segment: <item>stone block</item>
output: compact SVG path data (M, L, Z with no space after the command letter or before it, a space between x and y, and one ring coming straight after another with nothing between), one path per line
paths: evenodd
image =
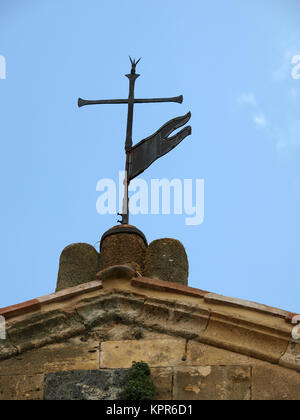
M88 370L50 373L45 376L45 400L116 400L121 398L128 375L129 371L125 369L115 369L111 370Z
M93 246L83 243L76 243L68 246L63 250L60 257L59 268L56 291L75 286L95 280L96 273L99 271L99 254Z
M32 350L11 358L0 362L0 375L16 375L52 372L56 371L88 369L99 369L99 342L92 339L87 339L79 337L75 337L63 343L49 345L39 349Z
M166 238L164 239L159 239L152 242L147 249L145 259L145 266L143 274L146 277L156 277L161 280L187 285L188 273L188 259L184 247L178 240Z
M270 365L266 366L254 366L252 370L252 400L300 400L300 374L298 373L282 367L274 365Z
M155 389L155 399L158 400L171 400L172 398L172 391L173 368L151 368L151 378L153 382Z
M177 365L182 363L182 359L185 353L185 340L181 339L166 339L164 340L139 340L117 341L109 341L101 343L100 368L131 368L133 360L137 362L143 361L149 364L150 368L155 367L168 367Z
M178 367L174 369L174 393L173 398L176 400L249 400L251 396L250 390L251 388L251 368L247 366L236 366L218 366L184 367Z
M26 375L4 376L0 376L0 400L42 400L44 391L44 376L42 373L37 375Z
M257 362L258 361L250 357L244 355L201 343L194 341L189 340L187 346L187 357L186 364L191 366L195 366L232 365L249 365Z

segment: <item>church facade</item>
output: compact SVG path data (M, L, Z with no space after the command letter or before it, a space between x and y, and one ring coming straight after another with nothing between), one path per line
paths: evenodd
M122 394L132 362L144 361L149 365L155 389L155 399L163 400L300 400L300 341L295 334L294 314L278 309L193 288L187 285L188 263L184 248L178 240L161 239L148 244L142 232L132 226L122 225L109 230L102 236L100 254L88 244L74 244L67 247L61 254L57 285L55 293L0 310L6 322L6 338L0 340L0 399L57 399L118 400Z

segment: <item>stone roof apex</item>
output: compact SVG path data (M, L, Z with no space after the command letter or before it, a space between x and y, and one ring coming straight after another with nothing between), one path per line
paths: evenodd
M7 339L0 341L0 359L5 359L30 349L61 341L84 332L97 325L101 325L112 321L133 324L140 328L156 330L174 337L194 340L287 367L300 372L299 348L300 344L295 343L291 336L294 326L291 322L293 314L283 310L256 303L223 296L184 285L142 276L135 270L127 266L118 265L105 269L98 273L97 280L69 288L16 305L1 309L0 313L7 321Z

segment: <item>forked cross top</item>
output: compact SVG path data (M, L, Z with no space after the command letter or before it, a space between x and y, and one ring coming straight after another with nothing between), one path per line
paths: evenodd
M129 56L132 65L130 74L126 74L129 80L129 94L128 99L119 99L97 100L85 100L81 98L78 99L78 106L81 107L86 105L103 104L128 104L127 128L126 132L125 151L129 150L132 146L132 136L133 114L134 103L148 103L171 102L176 102L181 104L183 100L183 96L181 95L176 97L166 98L149 98L140 99L134 98L134 88L136 79L141 75L135 73L136 67L141 58L137 61L133 60Z

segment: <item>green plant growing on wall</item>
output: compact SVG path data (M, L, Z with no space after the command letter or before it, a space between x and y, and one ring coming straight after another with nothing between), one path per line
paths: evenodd
M143 362L144 361L138 362L134 361L126 383L124 391L124 399L129 400L154 400L155 390L154 385L150 377L151 373L150 369L147 363Z

